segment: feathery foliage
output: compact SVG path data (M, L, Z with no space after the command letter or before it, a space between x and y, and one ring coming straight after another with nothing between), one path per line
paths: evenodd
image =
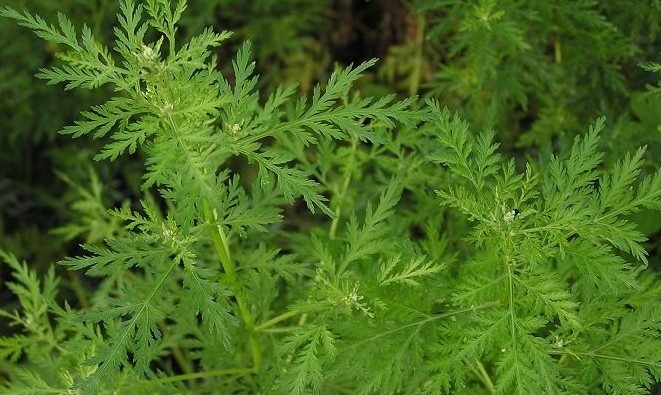
M223 73L215 54L231 35L209 29L181 44L180 22L188 6L184 0L121 0L113 46L100 42L86 24L79 28L62 13L53 24L31 13L3 7L0 14L34 31L41 38L60 45L59 62L38 72L40 78L69 90L100 89L111 97L81 113L81 118L60 132L75 138L91 137L101 144L95 160L115 161L127 155L143 161L140 197L123 199L107 210L101 179L91 170L89 188L61 174L79 196L72 208L78 218L57 230L61 236L87 239L77 254L58 263L73 274L68 282L52 265L44 276L3 250L0 255L15 278L6 285L18 302L0 313L17 330L0 338L0 394L130 393L435 394L645 394L661 379L660 288L657 275L648 266L647 236L633 218L643 210L661 210L661 169L648 170L645 147L607 163L600 147L606 123L601 117L568 148L527 161L524 167L501 151L495 131L474 133L468 123L433 100L399 99L393 94L370 98L354 88L376 60L337 69L305 97L291 84L262 91L248 41L239 48L228 73ZM517 52L527 46L524 31L487 1L473 7L455 4L450 13L462 16L460 34L451 54L485 64L472 88L483 90L498 82L487 66L500 66L497 49L527 70L535 67ZM484 116L500 113L500 106L512 104L495 96ZM587 3L578 2L575 17L591 16ZM596 27L616 36L605 21ZM524 83L512 76L510 89ZM493 37L484 36L483 29L494 29ZM460 72L445 67L442 76ZM473 96L467 107L480 106Z
M492 133L470 134L466 123L433 104L442 150L434 159L447 166L457 178L458 186L436 191L442 202L463 212L475 225L467 236L475 251L458 270L460 274L452 300L459 306L473 306L490 301L498 301L498 306L464 321L446 324L438 359L438 388L450 389L449 382L457 386L465 386L465 372L456 370L456 363L476 361L497 379L486 382L495 393L591 393L597 383L608 393L646 393L658 372L661 355L650 347L643 351L638 347L658 343L658 306L631 304L632 295L646 295L658 301L658 284L637 282L638 274L647 262L646 253L641 244L646 239L626 217L641 208L661 209L661 169L639 180L644 148L626 157L608 170L600 168L603 154L598 151L599 135L604 126L604 118L598 119L586 135L577 138L568 154L561 157L553 156L544 170L534 169L530 164L522 174L516 171L514 162L503 162L495 152ZM629 372L613 382L611 375L614 371Z

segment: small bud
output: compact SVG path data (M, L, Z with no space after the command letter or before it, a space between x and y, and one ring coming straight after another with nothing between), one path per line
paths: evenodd
M164 114L166 114L172 111L173 109L173 104L168 102L166 102L161 109L161 112Z
M513 221L519 214L520 212L518 208L514 208L513 210L507 213L503 216L503 220L507 223L509 223Z
M164 223L162 225L162 233L165 239L166 239L169 241L174 241L175 231Z
M142 56L149 61L152 61L156 59L156 54L151 47L147 46L143 44L142 47Z

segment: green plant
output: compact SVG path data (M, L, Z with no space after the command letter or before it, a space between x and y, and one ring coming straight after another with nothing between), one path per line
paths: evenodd
M493 132L472 134L467 124L432 100L365 98L350 88L375 61L338 69L308 97L296 97L295 85L279 87L261 101L248 42L237 53L231 77L218 72L212 51L230 36L208 29L185 44L177 42L177 24L186 7L185 1L147 0L141 5L122 0L113 51L96 41L87 25L79 37L72 23L62 14L54 26L40 18L5 7L0 13L69 50L58 55L63 64L39 71L40 77L69 89L111 87L115 94L62 131L74 137L90 135L105 142L96 160L114 160L125 153L145 158L140 203L127 201L104 213L101 182L92 171L90 190L62 176L78 192L78 217L59 232L88 239L80 254L59 263L86 275L63 283L52 266L43 279L9 252L0 253L16 279L7 285L19 301L15 310L0 310L0 315L22 330L0 338L1 371L7 377L0 394L62 393L284 393L496 393L541 394L644 393L661 378L660 287L655 273L646 270L645 237L628 217L642 208L661 210L661 169L642 177L643 148L607 169L597 148L604 120L600 120L564 154L529 162L523 172L499 155ZM60 290L73 291L74 299L57 297Z
M414 0L416 8L424 23L420 28L426 28L426 48L421 54L432 61L434 73L426 84L437 99L480 128L497 128L504 147L539 147L564 137L570 140L582 130L585 118L605 115L614 120L626 116L627 98L633 91L643 89L645 77L637 66L638 62L658 50L661 2L653 1L628 4L582 0L523 3L515 1L476 0L472 1Z

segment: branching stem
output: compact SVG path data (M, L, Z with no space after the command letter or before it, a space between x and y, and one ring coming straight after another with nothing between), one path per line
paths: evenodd
M355 164L355 154L357 149L358 143L358 138L352 134L351 139L351 154L347 168L348 168L348 174L345 175L344 181L341 189L338 195L338 203L337 207L335 211L336 216L333 218L329 232L329 237L331 240L335 240L337 228L340 220L342 209L342 205L346 197L347 192L350 185Z
M465 359L464 361L469 370L479 379L490 394L494 394L495 390L494 385L489 375L486 371L482 363L478 360L476 360L476 366L475 366Z
M261 347L256 334L254 320L245 299L245 295L242 287L237 277L235 269L230 256L228 241L221 226L214 223L216 218L205 201L204 208L206 220L209 225L211 236L216 254L225 272L227 280L234 294L242 320L248 333L248 337L249 347L251 351L254 371L258 370L261 364L262 357L261 352Z
M198 372L178 375L170 376L144 382L144 386L182 381L226 375L239 375L252 374L256 373L256 369L253 367L249 368L236 368L222 369Z
M480 373L479 376L481 380L484 384L487 389L491 394L495 393L495 390L494 385L489 375L483 365L478 359L476 362L478 372Z
M301 313L296 310L292 310L287 312L273 318L259 325L254 328L255 332L260 332L265 330L280 322L293 317Z

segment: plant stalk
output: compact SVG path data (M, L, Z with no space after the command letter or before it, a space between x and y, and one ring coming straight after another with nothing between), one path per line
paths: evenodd
M412 96L417 96L421 77L422 61L424 41L425 20L422 14L417 19L417 29L415 39L415 52L412 64L412 70L410 78L409 95Z
M287 312L273 318L259 325L254 328L255 332L259 332L269 328L278 323L295 316L301 313L296 310L292 310Z
M215 224L216 217L205 201L204 208L207 223L212 226L209 227L215 251L218 258L225 272L227 280L234 294L239 310L240 315L248 333L248 337L249 347L251 351L254 373L259 369L262 360L261 347L256 334L254 320L248 306L243 288L237 277L235 269L231 259L228 242L224 232L221 226Z
M358 143L357 137L352 135L351 143L352 153L349 165L349 171L345 178L341 189L338 198L338 205L335 211L336 216L333 218L329 232L329 237L332 241L335 239L338 225L340 220L342 209L342 204L345 198L352 179L352 174L355 163L355 153L357 149Z

